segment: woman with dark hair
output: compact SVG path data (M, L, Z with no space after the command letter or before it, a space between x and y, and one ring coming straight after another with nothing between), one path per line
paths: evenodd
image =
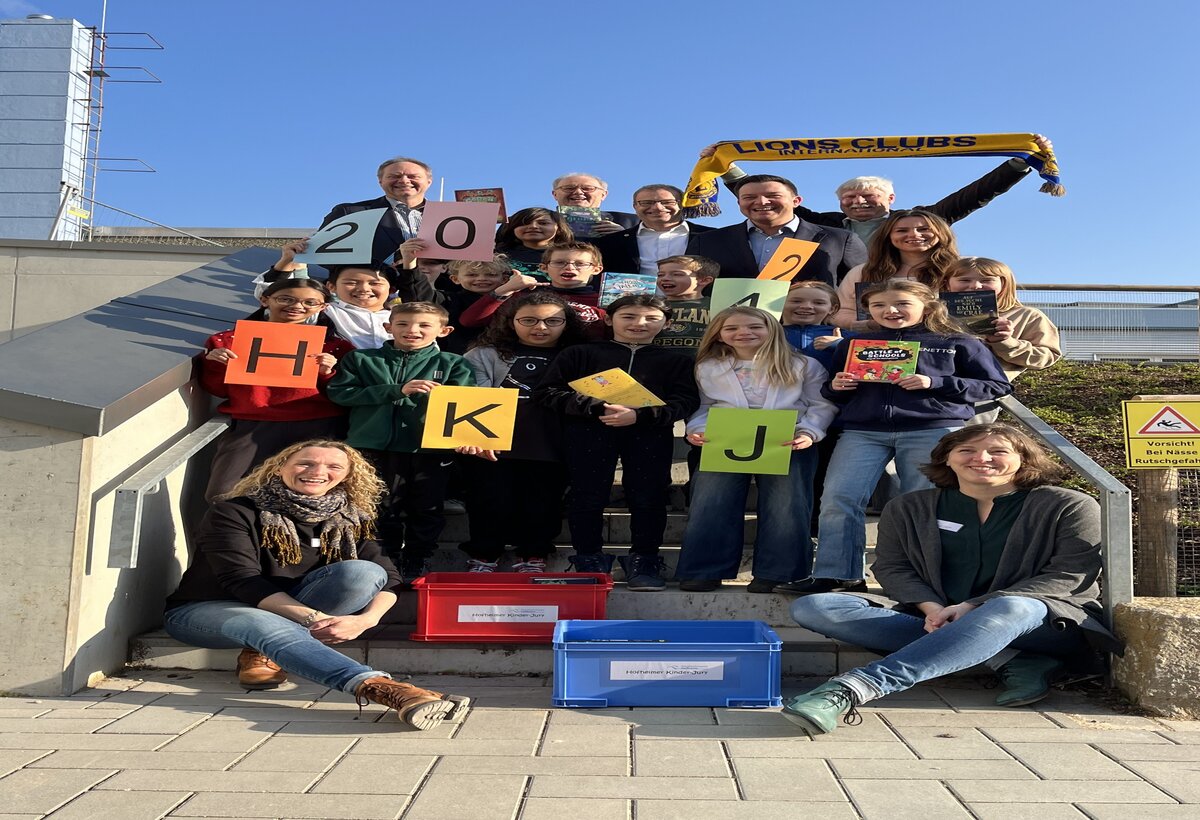
M839 717L854 723L857 705L984 662L998 673L1003 687L995 702L1002 706L1026 706L1047 696L1052 679L1067 665L1094 662L1094 648L1119 652L1119 644L1103 624L1099 597L1101 565L1099 507L1089 495L1051 485L1066 474L1029 436L1014 427L994 423L967 427L942 437L923 470L936 487L899 496L885 507L881 518L873 572L887 597L829 592L797 599L792 605L792 616L802 627L885 654L881 659L839 675L785 705L783 715L813 735L832 731Z
M564 348L584 341L584 325L570 305L555 293L540 289L514 296L503 303L465 357L474 369L477 386L516 388L519 393L512 448L499 454L466 446L458 452L475 457L458 460L465 482L470 539L460 547L468 556L468 569L473 572L495 572L508 544L515 548L514 572L545 572L547 558L555 552L555 539L562 526L562 502L567 482L563 460L560 415L531 401L531 395L551 363Z
M213 335L206 341L204 353L198 358L200 384L208 393L225 400L216 408L233 419L229 429L218 439L204 499L211 502L232 488L236 482L270 455L295 442L315 438L343 438L347 428L346 410L328 399L324 388L334 374L339 360L355 347L338 335L331 324L325 323L325 339L321 351L310 354L319 364L316 384L310 387L280 387L226 383L227 364L237 356L233 351L234 333L232 329ZM262 308L248 316L247 320L304 325L322 314L327 306L327 292L320 282L306 277L278 279L270 284L259 298Z
M842 328L858 330L867 328L867 320L859 320L856 306L860 304L859 293L863 286L898 279L915 280L936 290L950 264L959 258L955 236L948 223L936 214L920 210L894 211L872 237L866 264L850 269L839 285L838 292L841 307L832 317L832 323Z
M468 702L464 698L444 695L392 680L389 674L357 662L331 647L356 638L376 625L395 602L400 576L375 539L376 506L387 488L361 453L340 441L312 440L292 444L263 462L208 511L197 537L196 556L166 604L165 628L172 637L192 645L213 648L242 648L237 665L239 683L248 688L269 688L283 683L290 672L354 695L360 706L368 701L397 709L400 719L419 729L428 729Z
M511 215L506 223L502 224L496 233L495 252L504 254L518 271L544 282L549 280L539 267L546 249L553 245L574 242L574 234L563 217L554 211L539 206L521 210Z

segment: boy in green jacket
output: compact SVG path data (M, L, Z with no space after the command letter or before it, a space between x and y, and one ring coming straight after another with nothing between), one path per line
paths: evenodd
M377 349L352 351L341 360L336 376L326 386L329 399L350 408L347 443L361 450L379 471L389 489L380 518L381 540L399 567L404 583L423 575L444 526L442 510L452 453L420 448L430 392L439 385L473 386L473 369L462 356L441 351L436 342L452 332L445 307L428 302L411 302L395 305L385 326L393 340Z

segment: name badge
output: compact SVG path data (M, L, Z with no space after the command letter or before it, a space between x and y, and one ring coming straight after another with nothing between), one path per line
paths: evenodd
M321 545L321 541L319 537L315 537L310 539L310 546L314 549L320 549Z
M937 522L938 528L950 532L958 532L965 526L961 523L949 521L939 519Z

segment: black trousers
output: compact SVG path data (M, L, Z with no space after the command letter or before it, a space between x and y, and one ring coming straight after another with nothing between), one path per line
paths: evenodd
M566 467L558 462L502 458L494 463L471 455L458 458L459 473L464 479L470 540L460 546L471 558L494 563L503 554L506 546L512 545L518 558L545 558L555 553L555 541L562 528L563 498L567 484Z
M674 441L672 428L640 426L613 428L597 423L568 423L565 433L565 452L571 487L568 505L568 517L574 549L581 554L596 554L603 550L603 513L611 494L618 458L623 468L623 485L631 522L631 552L656 557L665 533Z
M418 564L432 555L445 523L442 508L452 455L444 452L425 452L407 453L363 449L363 454L373 464L388 487L388 494L383 503L379 523L381 542L389 555L409 565Z

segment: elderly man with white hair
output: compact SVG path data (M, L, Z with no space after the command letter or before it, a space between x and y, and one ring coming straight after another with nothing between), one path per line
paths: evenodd
M574 172L557 177L553 182L552 194L559 208L568 207L599 208L608 194L608 186L605 181L591 174ZM637 227L640 220L635 214L616 211L600 211L601 221L591 225L590 233L575 232L578 237L601 236ZM573 230L576 224L572 223Z

